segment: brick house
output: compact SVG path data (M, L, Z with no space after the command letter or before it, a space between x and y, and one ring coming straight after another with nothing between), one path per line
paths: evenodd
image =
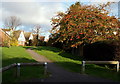
M5 44L6 41L8 45L8 42L10 46L10 39L11 39L15 38L17 42L17 46L25 46L26 45L31 46L35 45L33 46L37 45L37 38L36 40L37 34L33 34L32 32L25 32L21 30L18 30L14 31L10 29L1 29L0 32L0 46L4 46L3 43ZM39 43L40 41L44 42L45 36L39 36L38 40L39 38Z
M0 46L10 46L10 42L11 38L9 35L10 34L8 34L1 29L0 30Z
M4 31L7 35L12 36L14 37L12 38L15 38L18 42L18 46L24 46L26 41L25 38L24 33L25 32L20 30L14 31L13 31L10 29L2 29L2 31Z

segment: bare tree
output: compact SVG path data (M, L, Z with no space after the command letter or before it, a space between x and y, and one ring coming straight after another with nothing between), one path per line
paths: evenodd
M37 43L37 47L38 45L39 35L41 27L39 24L37 24L34 26L33 33L37 34L36 35Z
M19 26L21 25L21 22L19 18L15 16L10 16L6 18L4 22L5 27L6 27L10 29L14 30Z

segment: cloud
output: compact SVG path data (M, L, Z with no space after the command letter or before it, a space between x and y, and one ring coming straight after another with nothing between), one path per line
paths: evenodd
M2 5L0 5L1 6L0 9L0 17L2 17L2 19L0 19L0 25L1 23L0 27L4 27L2 25L4 25L3 22L4 24L4 19L7 17L12 16L16 16L20 18L22 23L23 24L16 29L26 30L24 31L29 32L29 31L31 32L34 27L35 24L40 24L41 26L41 31L42 31L41 35L45 35L47 37L44 39L47 39L50 33L49 32L52 27L51 28L51 24L50 21L53 16L55 16L55 14L59 11L65 11L66 9L66 7L64 7L64 4L59 2L51 2L53 3L47 2L38 2L40 3L34 2L36 0L28 0L31 2L10 2L10 0L4 0L6 1L2 2ZM21 0L17 0L19 1Z
M67 5L67 2L71 1L72 2L72 1L75 1L76 2L77 0L23 0L21 1L21 0L18 0L16 1L16 0L4 0L2 4L2 7L0 8L0 10L2 10L2 15L0 14L0 16L2 16L3 20L4 20L4 18L8 17L8 16L12 16L14 15L20 17L22 21L24 24L39 24L40 23L40 24L44 24L45 22L46 24L50 24L50 20L55 14L57 11L65 11L67 9L66 7L69 7L70 6L69 3L68 4L69 6L66 6ZM88 3L90 2L92 3L92 2L96 2L96 0L84 0L85 1L81 0L82 2L87 2ZM62 2L63 1L66 3L66 5L62 3L60 3L60 1ZM97 0L97 2L101 2L101 0ZM115 1L115 0L109 0L109 1ZM104 1L108 1L108 0L104 0ZM44 1L44 2L40 2L40 1ZM80 0L78 0L79 2ZM59 1L59 3L57 3ZM37 3L38 1L39 3ZM52 2L51 4L50 2ZM26 1L24 2L24 1ZM103 0L102 0L103 1ZM52 2L53 1L53 2ZM57 2L56 2L57 1Z
M13 3L9 2L3 2L2 5L2 15L3 21L6 17L11 16L16 16L20 18L23 24L43 24L50 25L50 19L54 16L57 11L64 11L65 9L63 4L61 3L45 3L47 2L43 3L29 2L11 2Z
M119 2L119 0L83 0L85 1L81 0L79 1L84 2L102 2L100 3L105 2Z
M0 19L0 24L4 24L3 23L5 18L9 16L16 16L20 18L22 23L22 25L17 29L21 29L27 31L31 31L31 30L34 26L36 24L40 24L42 28L42 31L45 31L45 35L48 36L49 33L48 33L51 28L51 26L50 19L59 11L64 11L62 12L66 11L69 6L77 1L86 2L87 4L90 3L95 3L96 5L96 2L106 3L108 1L119 1L117 0L83 0L85 1L81 0L4 0L4 1L2 0L2 3L0 3L0 17L2 17L2 19ZM116 11L115 9L113 12ZM1 28L1 25L0 26Z
M118 2L120 0L4 0L1 2L74 2L78 1L85 2Z

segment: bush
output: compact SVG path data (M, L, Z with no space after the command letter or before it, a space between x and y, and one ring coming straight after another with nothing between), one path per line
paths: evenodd
M37 39L34 39L32 44L33 46L37 46Z
M9 40L5 40L3 43L3 46L6 47L10 47L10 43Z
M115 60L120 61L120 41L110 41L112 42L108 41L106 42L98 42L91 44L86 45L84 48L84 56L85 60L89 60L104 61L111 61Z
M38 42L38 46L46 46L46 42L39 40Z
M18 46L18 42L17 39L13 38L12 39L10 43L11 46Z

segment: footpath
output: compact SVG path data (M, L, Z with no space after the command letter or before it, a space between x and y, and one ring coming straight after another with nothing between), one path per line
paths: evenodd
M26 81L27 82L92 82L96 83L94 82L98 83L102 82L101 83L105 82L104 83L106 82L106 84L108 83L109 84L114 83L112 84L116 83L111 80L101 78L87 75L86 74L82 74L73 72L70 72L59 66L54 63L46 58L46 57L43 56L38 54L34 51L30 49L27 49L27 52L31 54L31 55L36 61L41 62L47 62L48 63L47 68L47 72L48 70L51 74L49 78L41 79L39 79L39 78Z

